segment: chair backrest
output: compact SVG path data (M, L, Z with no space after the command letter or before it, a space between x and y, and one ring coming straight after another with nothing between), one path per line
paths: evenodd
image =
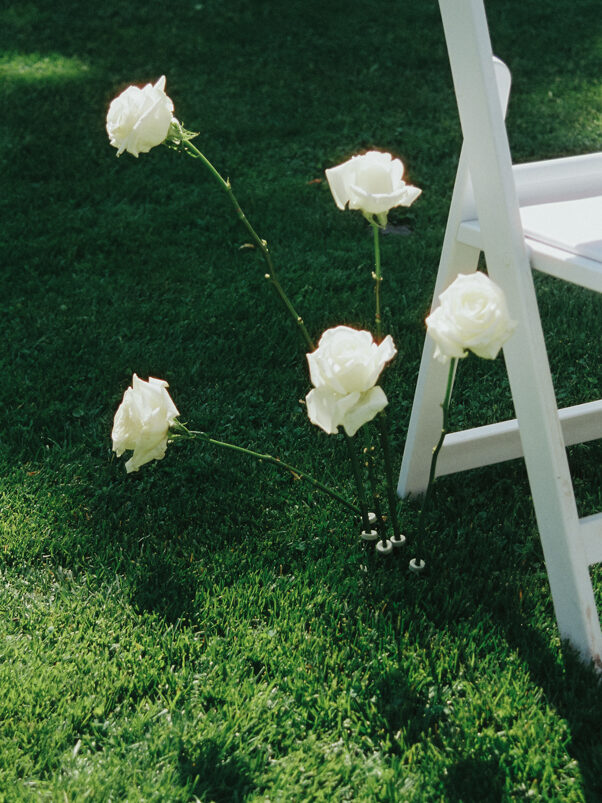
M477 217L473 187L467 167L466 159L466 155L461 159L462 168L459 172L459 179L463 185L461 205L461 213L460 217L462 221L472 220ZM506 116L510 93L511 85L511 74L506 64L498 58L493 57L493 64L499 99L503 117Z
M515 256L524 253L524 241L510 153L503 112L499 99L488 27L482 0L439 0L461 125L468 157L469 168L483 238L489 245L490 258L508 261L508 249ZM524 270L528 269L527 260L521 258Z
M520 238L518 204L525 205L563 201L599 196L602 183L602 158L590 155L512 165L504 119L506 115L511 81L510 72L504 63L493 56L485 13L483 0L439 0L465 144L473 174L487 175L487 185L483 191L483 203L478 203L481 209L489 209L491 197L497 198L498 209L502 198L516 236ZM469 178L463 198L461 220L470 220L477 217L473 184ZM487 237L488 223L480 215L481 228ZM492 228L499 228L499 219L491 221Z

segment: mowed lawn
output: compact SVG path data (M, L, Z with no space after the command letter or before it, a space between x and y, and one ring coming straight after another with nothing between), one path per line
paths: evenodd
M343 436L329 436L309 424L302 401L310 388L304 344L264 277L265 267L221 190L199 163L160 146L137 159L110 148L104 125L109 102L128 85L154 82L164 73L178 119L200 135L194 142L231 182L245 212L269 244L281 280L315 340L330 326L373 327L372 239L362 215L336 209L323 170L369 148L390 151L405 162L408 180L424 190L414 206L390 213L391 232L382 237L384 326L399 350L385 377L395 472L399 469L461 139L437 3L375 0L176 0L163 4L61 0L5 1L0 9L0 174L2 178L0 246L0 801L589 801L602 801L601 689L594 673L561 648L523 462L516 461L438 480L425 534L417 536L417 504L403 504L401 514L408 547L383 560L359 540L359 523L337 502L273 467L199 443L173 443L164 459L129 475L111 450L112 417L133 374L163 378L188 426L296 464L353 500L355 492ZM602 137L602 31L599 0L488 0L493 47L515 75L507 127L516 162L599 150ZM599 399L602 388L601 301L585 291L535 277L559 404ZM453 392L452 428L514 416L502 356L494 361L463 360ZM600 441L569 449L581 515L602 509ZM424 557L429 571L418 578L406 569L411 556ZM602 608L602 573L595 571L596 590ZM359 440L378 440L369 424Z

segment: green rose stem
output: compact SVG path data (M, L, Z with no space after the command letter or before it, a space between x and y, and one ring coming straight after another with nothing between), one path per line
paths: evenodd
M424 498L418 521L417 530L420 538L423 532L424 518L431 498L435 477L437 460L449 427L449 411L456 366L457 362L457 358L451 358L450 363L447 384L444 400L441 406L443 413L441 433L437 444L433 449L428 481Z
M397 541L401 539L401 533L397 513L397 501L396 492L393 482L393 471L387 424L386 412L381 411L377 418L385 467L386 483L388 502L394 536Z
M356 485L362 523L363 531L367 533L371 532L371 527L368 512L368 506L364 486L361 475L361 471L358 459L355 450L352 437L345 432L345 437L349 456Z
M178 129L174 135L180 147L191 156L201 160L228 196L234 208L239 219L244 225L262 254L268 269L265 277L269 280L290 314L299 328L309 348L313 351L315 347L302 319L296 311L277 278L269 249L266 241L259 237L242 210L232 190L229 179L225 180L203 153L194 146L186 136L184 132Z
M373 455L374 447L368 447L363 450L366 457L366 463L374 504L375 513L377 521L377 528L380 532L383 545L386 546L386 529L384 520L382 515L382 511L380 503L380 495L378 489L374 465L374 459Z
M373 273L373 277L375 281L375 315L376 337L376 342L380 343L382 339L382 323L380 305L380 286L382 281L380 253L380 241L379 239L381 226L372 219L371 224L373 232L375 269Z
M307 481L319 490L327 494L345 506L356 515L361 515L361 509L321 482L300 469L290 465L271 455L254 451L240 446L212 438L204 432L190 430L180 422L176 421L172 426L170 440L181 439L199 439L216 446L232 450L255 458L260 461L272 464L290 473L293 477Z

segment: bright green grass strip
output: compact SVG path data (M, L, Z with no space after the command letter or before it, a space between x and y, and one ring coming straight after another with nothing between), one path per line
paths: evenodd
M464 789L468 777L486 797L491 783L499 795L562 792L564 800L579 800L580 775L566 748L571 736L566 722L545 699L516 653L507 651L496 628L484 622L472 632L482 636L480 649L467 642L462 649L462 668L451 679L441 666L458 660L459 625L450 631L429 629L428 646L407 652L413 631L372 609L347 604L321 583L282 575L267 586L267 577L247 577L246 583L197 595L197 625L163 625L153 614L136 614L129 604L123 580L96 587L76 580L68 570L31 570L6 571L2 576L3 660L0 681L7 692L2 699L1 736L8 749L3 751L0 782L51 800L60 789L81 799L94 798L107 788L116 797L185 800L190 793L226 801L233 788L259 801L262 789L272 788L277 798L313 799L324 793L342 801L354 793L363 800L402 793L412 799ZM287 594L273 611L274 586ZM222 623L219 635L206 625L217 619Z

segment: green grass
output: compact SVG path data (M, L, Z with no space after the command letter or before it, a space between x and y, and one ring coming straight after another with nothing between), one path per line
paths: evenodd
M200 165L160 147L139 158L116 157L103 128L108 103L125 86L167 76L167 89L185 126L201 132L196 143L231 181L244 209L271 247L281 279L315 337L335 323L372 326L371 234L361 216L336 210L322 171L364 148L389 149L405 160L410 180L425 191L413 207L391 215L412 234L382 238L384 319L400 351L386 378L396 468L401 455L460 143L460 133L436 3L206 0L153 5L39 0L5 4L0 11L0 167L4 188L0 201L2 383L0 387L0 801L465 801L602 799L601 695L593 674L561 650L524 467L518 461L438 481L431 525L419 547L431 570L421 579L407 572L409 552L386 563L358 543L356 522L338 504L271 468L194 443L171 446L164 460L129 476L111 452L111 419L133 372L165 378L184 421L217 437L281 456L354 496L343 442L311 427L300 402L309 388L302 341L263 279L264 268L216 185ZM555 0L546 4L490 0L488 7L495 49L515 73L508 129L516 161L598 150L602 132L599 3L595 0ZM563 406L601 396L600 298L538 277L537 286L558 396ZM459 426L513 415L502 363L468 358L460 367L451 420ZM599 442L569 450L581 513L602 509ZM417 513L410 505L402 513L409 541ZM602 575L594 573L601 604Z

